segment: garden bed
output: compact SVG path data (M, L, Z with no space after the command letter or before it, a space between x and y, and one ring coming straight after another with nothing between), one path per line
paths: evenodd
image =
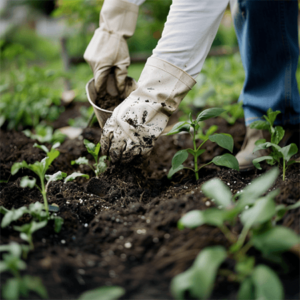
M244 173L212 165L201 170L198 182L191 171L185 170L175 174L170 181L166 176L170 168L173 155L179 150L190 146L191 141L187 134L179 134L172 136L160 136L149 159L143 166L121 165L110 166L106 172L97 179L86 165L71 165L71 161L81 156L85 156L92 160L83 143L83 138L97 143L102 135L99 128L84 129L82 137L74 140L67 140L58 148L60 155L53 163L47 174L62 171L68 174L77 171L90 175L90 180L80 178L71 183L53 182L49 185L48 197L49 203L58 205L60 209L57 214L64 219L64 224L60 233L54 233L52 223L35 233L33 242L35 249L29 253L27 260L27 274L40 277L47 290L50 299L76 299L84 291L107 285L120 285L127 291L121 299L173 299L169 289L171 279L191 266L198 253L205 247L212 245L222 245L228 248L228 243L219 228L204 225L193 230L188 229L180 230L176 226L181 216L191 210L198 209L202 210L215 205L201 191L201 185L209 179L216 177L228 185L233 194L241 190L270 167L265 164L262 171L255 171ZM28 163L39 161L45 157L45 152L32 146L36 141L29 138L20 132L1 130L0 167L1 180L9 178L12 164L24 160ZM37 189L20 188L20 177L35 175L26 168L10 177L9 182L0 184L0 204L8 209L26 206L37 201L42 202L42 196ZM274 269L282 280L285 290L285 299L299 299L299 257L291 252L285 253L283 257L290 271L265 261L256 250L250 249L251 253L256 256L257 262L263 261ZM299 164L293 164L288 171L284 182L279 176L274 187L280 188L280 193L276 198L276 203L290 205L299 200L300 190L299 184L300 180ZM229 133L234 137L234 155L238 152L242 144L245 132L244 121L241 119L231 126L222 118L206 120L206 127L215 124L219 126L218 132ZM224 276L218 276L211 299L234 299L239 285ZM299 234L300 230L300 208L287 213L281 221L282 225L289 227ZM200 163L204 163L227 151L208 141L206 147L207 151L201 157ZM1 244L6 244L12 241L22 243L18 233L10 226L1 230ZM24 218L14 223L20 226L29 220ZM9 276L4 272L1 277L2 284ZM226 267L232 268L231 260L225 260ZM240 228L237 224L234 231L239 232ZM192 158L187 162L192 163Z

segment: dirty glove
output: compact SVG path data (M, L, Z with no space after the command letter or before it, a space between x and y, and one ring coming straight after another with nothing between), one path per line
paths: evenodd
M103 129L103 133L100 141L103 155L109 155L113 163L119 161L126 163L137 158L142 158L150 154L156 140L163 131L167 124L170 116L177 108L180 103L189 90L194 86L195 80L185 72L177 67L165 61L158 58L150 57L147 61L139 80L137 89L115 109L112 115L107 121Z
M95 82L95 86L97 93L103 96L106 94L106 82L109 74L112 70L114 73L116 85L119 95L122 95L126 87L125 81L127 74L127 69L130 64L130 58L126 39L133 35L135 29L138 13L139 6L122 0L105 0L100 15L100 28L97 29L84 54L84 58L89 64L93 70Z

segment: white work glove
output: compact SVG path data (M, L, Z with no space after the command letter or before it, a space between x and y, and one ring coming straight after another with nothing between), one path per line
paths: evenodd
M107 80L110 73L114 72L116 86L120 96L126 91L132 91L132 89L126 89L126 83L127 69L130 64L130 58L126 39L132 36L135 30L139 6L122 0L105 0L100 15L100 28L97 29L84 54L84 59L88 62L92 69L94 74L96 92L102 97L106 94Z
M156 140L163 131L167 124L170 116L177 108L184 97L196 82L192 77L182 70L171 64L158 58L150 57L147 61L139 80L137 89L114 110L112 115L107 121L104 127L100 143L101 143L102 155L109 155L113 163L120 161L120 162L127 163L134 159L142 158L150 154Z

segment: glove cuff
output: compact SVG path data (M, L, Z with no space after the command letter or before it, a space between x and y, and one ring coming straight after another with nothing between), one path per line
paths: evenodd
M118 0L105 0L100 13L100 29L107 31L110 33L115 33L127 38L131 37L134 33L136 25L138 14L139 6L126 1Z

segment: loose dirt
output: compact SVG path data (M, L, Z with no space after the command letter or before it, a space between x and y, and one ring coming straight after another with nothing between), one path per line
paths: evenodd
M160 136L147 163L142 167L127 165L112 165L98 180L87 166L70 165L70 161L84 155L92 161L83 144L83 138L96 142L100 140L101 132L99 128L85 129L81 139L66 140L58 149L61 153L47 173L51 174L60 170L69 174L75 171L89 174L91 179L79 178L70 183L54 182L49 185L48 199L51 204L56 204L61 208L58 213L65 221L60 233L56 234L51 223L34 234L34 251L30 252L27 261L27 274L40 277L47 289L50 299L77 299L84 291L106 285L118 285L125 288L127 294L121 299L173 299L169 290L170 282L173 277L189 268L197 255L204 247L217 244L228 247L228 243L219 229L209 226L203 226L194 230L185 229L181 231L177 229L177 222L183 214L194 209L205 209L214 205L201 191L201 185L209 179L217 177L224 181L234 194L248 185L250 181L266 171L270 167L264 165L264 170L243 173L210 165L199 174L200 179L196 181L191 171L183 171L178 173L169 181L166 176L170 168L173 155L179 150L190 146L191 142L188 135ZM17 208L38 201L43 202L39 190L20 187L20 178L26 175L35 176L28 170L22 170L10 177L10 170L13 163L24 160L29 164L44 158L45 154L41 149L31 147L37 141L27 138L23 133L12 131L0 131L0 179L9 179L9 183L0 183L0 204L9 209L13 207ZM255 250L249 249L259 263L266 263L276 270L284 284L286 299L299 299L299 257L288 251L283 257L290 271L264 260ZM274 187L280 188L280 193L276 198L277 203L292 204L299 200L300 182L299 164L295 164L288 169L285 183L279 177ZM230 133L234 138L234 155L240 149L245 133L243 119L230 126L221 118L207 120L207 127L213 124L220 126L218 132ZM237 284L222 276L218 276L211 299L234 299L238 288ZM281 223L299 233L300 208L289 212L283 219ZM207 141L205 154L201 156L200 162L204 163L226 151ZM17 233L11 226L1 230L1 245L11 241L22 242ZM234 269L233 263L228 260L222 266ZM1 285L10 276L3 272L1 279ZM13 224L20 225L29 220L22 219ZM233 230L238 234L241 226L237 225ZM192 164L191 156L187 163ZM35 299L33 294L28 298Z

